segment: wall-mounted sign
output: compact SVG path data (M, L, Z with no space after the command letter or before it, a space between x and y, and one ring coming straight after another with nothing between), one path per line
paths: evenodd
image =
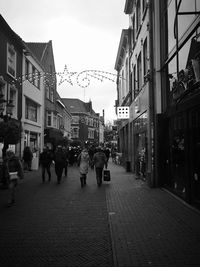
M130 115L129 107L125 106L121 106L123 107L117 107L117 118L120 119L129 119Z

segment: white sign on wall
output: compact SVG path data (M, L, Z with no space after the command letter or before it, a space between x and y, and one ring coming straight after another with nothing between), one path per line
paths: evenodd
M120 106L122 107L117 107L117 118L120 119L129 119L130 115L129 107L125 106Z

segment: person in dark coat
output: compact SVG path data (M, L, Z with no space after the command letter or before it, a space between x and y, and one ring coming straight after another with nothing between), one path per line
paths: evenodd
M107 163L107 159L105 154L100 147L96 150L98 151L94 154L93 160L95 168L96 173L96 177L98 186L101 186L102 182L102 180L103 170L104 166L108 166L106 165Z
M49 180L48 180L50 183L51 179L51 173L50 169L53 157L51 152L48 147L44 147L43 151L40 155L40 162L42 170L42 181L44 184L45 180L45 171L47 171L48 176Z
M106 166L107 169L109 159L110 157L110 149L107 147L105 147L104 150L104 152L106 156L107 161Z
M10 206L14 204L15 202L15 193L19 178L22 179L24 178L23 168L21 162L18 157L16 157L14 152L11 150L7 150L6 154L6 158L4 163L5 165L5 174L8 180L10 196L9 195L9 200L8 205Z
M25 170L27 170L31 171L31 166L32 162L33 154L30 148L31 147L26 146L24 149L23 153L24 169Z
M61 146L58 146L55 151L54 158L55 166L55 170L57 177L57 183L60 184L62 176L63 170L65 166L65 155Z

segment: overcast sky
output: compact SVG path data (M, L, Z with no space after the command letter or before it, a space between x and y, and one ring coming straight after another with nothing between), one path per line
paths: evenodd
M78 73L87 70L97 70L107 72L112 74L116 74L114 67L122 29L128 27L128 17L124 12L125 0L59 0L55 1L43 0L36 0L32 1L28 0L2 0L0 3L0 12L11 28L26 42L47 42L52 39L56 72L63 72L66 65L69 72L77 72L77 74L71 77L72 85L66 81L59 85L57 89L61 97L70 98L78 98L86 102L91 99L94 110L102 115L102 110L105 109L105 114L106 120L111 120L116 118L114 108L116 97L116 83L105 79L102 82L92 78L90 80L90 85L84 89L77 84L76 78ZM114 78L114 76L104 73L105 77ZM58 75L58 85L60 79Z

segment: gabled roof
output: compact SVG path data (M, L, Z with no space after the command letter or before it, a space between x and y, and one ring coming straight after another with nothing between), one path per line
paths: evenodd
M0 29L4 31L9 34L11 38L15 40L15 42L17 42L21 47L21 49L24 48L23 42L20 36L14 32L10 26L8 24L1 14L0 15Z
M96 114L92 108L92 104L91 102L87 103L84 102L79 99L67 98L62 98L62 102L63 102L70 112L70 113L74 114L72 113L90 113L92 115L96 115Z
M26 42L26 44L28 47L35 55L38 59L40 61L42 61L43 56L46 49L47 49L48 43L42 43L30 42Z

